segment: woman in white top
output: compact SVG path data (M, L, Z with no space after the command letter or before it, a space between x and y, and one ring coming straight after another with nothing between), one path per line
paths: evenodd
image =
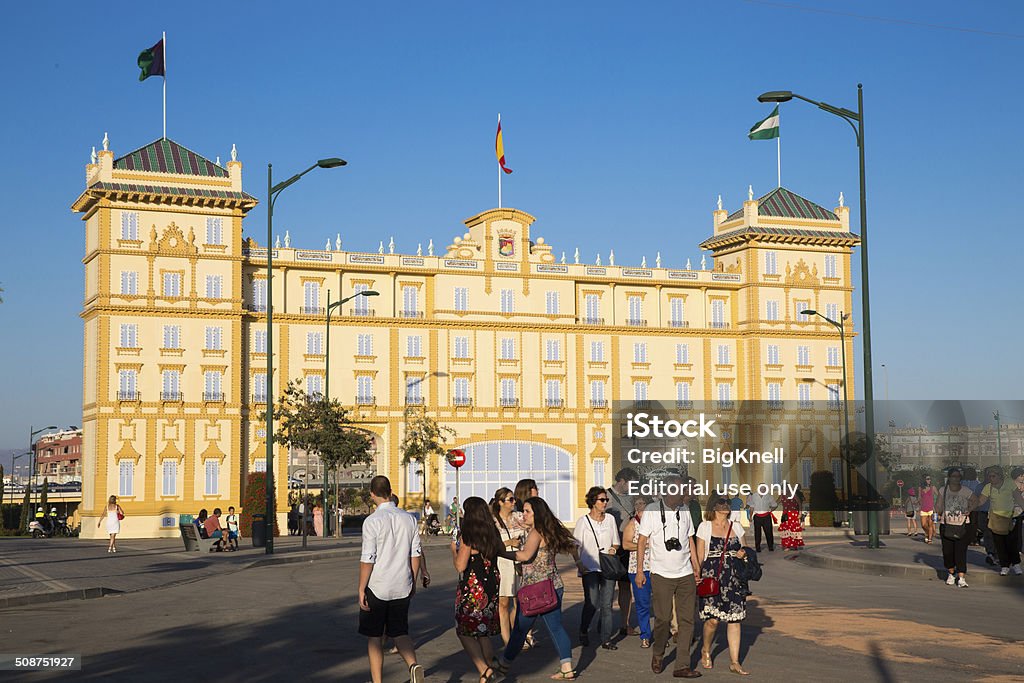
M97 529L106 521L106 528L109 538L108 553L116 553L116 536L120 531L120 520L124 515L122 508L117 503L117 496L111 495L108 500L105 517L102 517L98 520Z
M516 498L508 487L502 487L495 492L490 504L498 531L505 548L514 551L519 549L526 530L522 523L521 515L515 515ZM504 644L508 645L514 619L515 599L517 588L517 563L499 556L497 564L500 575L498 596L499 604L498 610L501 636Z
M582 577L585 601L582 613L580 629L580 642L582 646L589 646L589 627L596 613L599 617L599 634L603 649L614 650L619 649L611 640L613 632L612 603L616 581L603 578L601 570L600 553L615 555L620 545L620 540L616 520L612 515L606 514L609 497L604 488L595 486L588 491L585 500L591 511L577 521L573 535L580 545L581 566L580 573Z
M719 583L719 591L717 595L699 598L700 616L704 621L703 640L701 658L704 669L712 669L711 653L719 621L726 621L728 646L731 659L730 672L742 675L748 674L740 665L741 622L745 617L745 601L748 591L739 571L746 554L742 548L743 528L741 524L730 521L730 505L728 499L713 494L709 499L704 521L698 527L696 545L698 558L701 563L700 578L717 578Z
M650 550L651 544L646 545L643 559L638 558L638 544L640 521L647 504L652 500L646 496L639 496L634 499L634 514L627 523L623 531L622 540L622 547L629 552L628 576L632 589L640 632L641 648L650 648L652 639L651 616ZM647 580L642 588L638 588L635 582L636 574L642 572Z

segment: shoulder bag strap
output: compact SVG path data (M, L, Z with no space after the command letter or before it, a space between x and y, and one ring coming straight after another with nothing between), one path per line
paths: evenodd
M732 522L730 521L727 528L727 534L724 541L722 553L720 556L719 566L717 572L716 579L720 580L724 558L727 550L728 542L731 534Z
M598 538L595 530L588 514L586 517L591 529L595 539L595 541L598 547L599 552L603 552L603 547L602 549Z

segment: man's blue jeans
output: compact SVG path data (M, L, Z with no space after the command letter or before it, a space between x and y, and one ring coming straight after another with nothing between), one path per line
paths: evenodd
M555 590L558 600L558 607L545 614L534 616L525 616L517 600L516 620L502 658L507 662L513 661L521 651L527 635L533 627L536 620L541 619L545 625L555 645L562 663L572 662L571 643L562 623L562 601L563 589L559 588Z
M616 581L608 580L603 577L600 571L585 573L582 578L585 602L583 608L580 629L581 636L588 633L592 620L596 613L598 617L598 628L601 643L606 643L611 639L613 631L612 604Z

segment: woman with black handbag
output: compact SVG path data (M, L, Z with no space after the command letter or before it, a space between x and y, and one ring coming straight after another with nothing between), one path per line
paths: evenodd
M743 528L741 524L730 521L730 505L728 500L718 495L711 495L705 514L705 519L698 528L696 536L697 557L701 562L700 582L697 587L699 603L699 616L704 622L701 660L703 668L710 670L713 666L711 653L719 621L726 621L728 646L731 659L730 672L741 675L748 675L739 662L741 646L741 621L746 618L745 601L749 592L742 566L746 554L742 547Z
M944 564L948 571L946 584L950 586L968 587L966 580L967 565L966 558L971 535L974 531L969 529L969 513L977 507L978 501L972 490L962 484L962 471L954 466L947 473L947 484L939 491L936 508L940 515L940 534Z
M584 600L580 628L580 645L589 646L589 628L593 619L597 614L600 641L604 649L615 650L619 647L611 640L613 631L612 603L617 582L627 574L617 557L620 541L616 518L606 512L610 498L603 487L590 487L585 499L590 512L577 520L573 535L580 546L581 563L580 574L582 578Z

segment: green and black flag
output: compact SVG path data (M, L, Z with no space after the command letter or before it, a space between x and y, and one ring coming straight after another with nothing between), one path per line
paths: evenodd
M164 41L163 38L151 48L144 50L139 54L137 62L141 72L138 80L143 81L151 76L165 76L165 60Z

